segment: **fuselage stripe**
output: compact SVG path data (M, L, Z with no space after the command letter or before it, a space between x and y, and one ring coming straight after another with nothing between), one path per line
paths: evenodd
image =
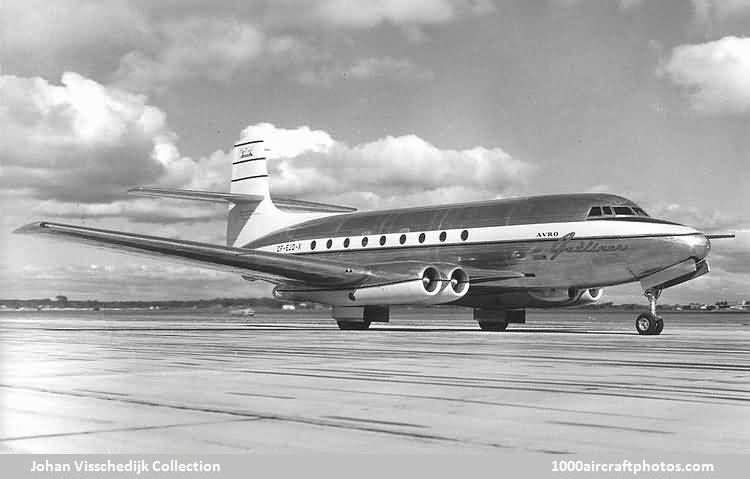
M308 238L258 246L258 249L272 252L296 254L314 254L375 251L409 248L417 248L441 246L452 247L460 245L475 245L544 242L612 240L686 236L700 234L697 230L680 225L671 225L648 223L620 222L579 221L554 223L470 228L472 227L443 230L433 230L345 236ZM364 237L374 240L364 244L370 246L360 246ZM386 237L386 245L380 244L379 237ZM349 239L348 246L344 246L346 239ZM330 240L332 247L326 247ZM251 243L244 247L254 247ZM405 242L401 241L405 234ZM316 247L312 248L313 240Z
M231 163L234 165L236 165L249 162L262 160L266 160L266 157L260 157L256 158L252 158L238 161Z
M257 175L239 178L231 180L232 182L236 182L251 179L260 178L264 178L270 176L267 174L263 174L261 175Z
M234 147L239 147L251 144L260 143L264 141L262 140L252 140L254 141L249 141L235 144Z

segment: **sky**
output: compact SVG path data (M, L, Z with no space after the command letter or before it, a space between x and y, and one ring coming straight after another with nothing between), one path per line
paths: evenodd
M21 224L42 219L215 243L224 243L226 208L173 200L129 197L126 189L144 184L227 192L233 142L262 136L270 149L271 193L370 209L568 192L610 192L631 198L653 215L713 232L735 232L737 239L713 242L710 274L664 292L663 303L750 299L750 0L507 0L334 0L176 1L3 0L0 11L0 298L45 298L61 294L76 299L181 299L267 295L271 288L232 275L10 233ZM606 289L606 299L618 302L643 302L638 284Z

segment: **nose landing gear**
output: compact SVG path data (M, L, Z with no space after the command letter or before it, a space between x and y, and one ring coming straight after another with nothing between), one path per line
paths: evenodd
M646 313L641 313L636 319L635 326L639 334L644 335L657 335L662 332L664 324L662 318L656 315L656 303L661 293L662 289L650 289L643 292L649 302L650 311Z

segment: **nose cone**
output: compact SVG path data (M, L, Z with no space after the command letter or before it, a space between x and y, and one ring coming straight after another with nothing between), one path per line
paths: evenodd
M707 257L710 251L710 241L706 237L706 236L700 233L696 233L688 236L685 236L683 241L686 247L688 247L690 252L690 256L694 257L698 260L701 260Z

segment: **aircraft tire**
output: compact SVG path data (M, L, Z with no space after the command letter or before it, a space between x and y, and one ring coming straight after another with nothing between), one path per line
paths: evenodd
M507 321L478 321L481 330L486 331L503 331L507 329L508 323Z
M340 330L365 330L369 328L371 323L370 321L356 321L338 320L337 324Z
M663 328L663 319L650 313L645 312L638 315L635 322L637 332L641 335L656 335L660 334Z
M664 326L664 322L662 318L661 317L657 317L656 326L653 334L655 335L659 335L662 331Z

